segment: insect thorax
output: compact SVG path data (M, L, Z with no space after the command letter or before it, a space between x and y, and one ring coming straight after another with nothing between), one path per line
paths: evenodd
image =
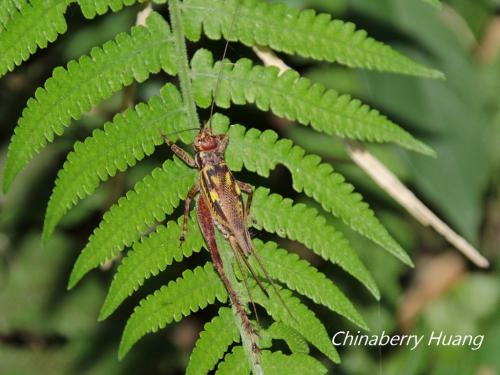
M226 161L225 163L224 155L217 151L201 151L196 154L196 160L197 164L200 169L205 167L206 166L216 165L221 166L226 166Z

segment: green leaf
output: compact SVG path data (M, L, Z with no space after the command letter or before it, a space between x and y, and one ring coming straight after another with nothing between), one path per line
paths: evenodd
M240 334L238 328L235 324L233 313L231 309L223 306L219 311L218 315L205 325L190 356L189 362L186 371L186 375L202 375L207 374L215 367L219 360L223 358L230 345L240 341ZM246 357L243 361L247 362Z
M119 358L121 359L139 339L148 333L157 331L173 321L179 321L185 316L204 308L209 304L214 303L216 299L223 303L228 299L226 289L210 262L203 267L197 267L192 271L187 269L181 277L158 290L141 301L128 320L120 343Z
M15 16L28 4L28 0L2 0L0 7L0 24L5 28L10 20ZM0 33L4 31L0 29Z
M339 363L340 359L336 350L332 344L329 336L324 326L321 322L309 308L300 302L298 298L292 296L292 293L288 290L275 287L280 294L281 298L278 297L274 291L270 293L269 298L263 294L261 290L255 287L253 288L252 293L255 302L264 307L267 313L276 321L282 322L293 328L308 341L335 363ZM287 307L286 310L281 302L284 302Z
M283 237L302 242L325 259L339 264L348 272L364 283L375 296L379 297L378 290L371 276L340 232L335 231L333 227L326 224L324 218L318 217L316 211L301 204L292 206L292 201L288 199L284 200L277 194L269 195L268 189L258 187L255 191L251 211L252 218L257 221L256 227L263 225L266 231L279 233ZM107 318L123 301L143 284L144 280L159 273L175 260L179 261L195 252L199 252L203 244L203 240L196 221L190 221L185 245L181 250L178 246L178 240L180 233L180 227L174 222L169 222L166 228L159 225L156 232L134 244L133 250L127 253L117 270L99 317L100 321ZM362 326L362 319L354 312L355 320ZM274 248L272 243L265 245ZM316 297L320 300L324 297Z
M319 202L325 210L340 218L353 229L381 246L406 264L413 265L409 257L401 247L389 234L383 225L378 221L373 212L363 200L360 194L353 192L353 186L345 182L344 177L334 171L329 164L321 163L321 158L316 155L306 155L304 150L286 139L278 140L277 134L270 130L262 132L251 128L248 132L242 125L234 125L227 131L230 141L225 156L231 170L240 171L244 165L246 169L257 173L262 176L267 177L277 164L282 164L291 172L294 190L302 192ZM214 129L221 133L227 129L227 120L213 120Z
M77 141L59 173L47 208L44 225L43 238L47 240L64 214L80 200L92 194L101 182L107 180L109 176L113 176L119 171L124 171L130 166L134 166L136 162L153 153L156 146L166 144L161 134L171 134L188 127L185 115L185 110L179 93L173 85L167 83L162 89L159 96L153 96L147 104L141 103L134 108L116 116L113 121L105 124L103 130L97 129L83 143ZM186 132L178 134L187 142L193 138ZM172 140L176 137L168 135Z
M231 128L230 138L237 137L230 143L226 156L229 162L239 170L242 162L246 163L247 169L255 171L262 175L267 176L276 163L282 160L293 171L301 170L301 166L289 162L295 159L304 158L303 162L312 157L303 157L303 150L293 146L294 153L295 157L288 160L288 153L292 147L291 143L285 140L277 142L276 150L269 153L269 157L266 156L268 143L275 144L276 135L272 133L264 133L261 138L258 133L250 132L248 137L242 133L240 126ZM338 191L339 196L347 198L332 201L335 205L340 205L340 212L343 212L343 219L368 237L374 238L376 242L386 246L396 248L384 228L376 228L381 226L363 202L359 202L360 198L357 194L351 194L352 186L343 183L343 178L336 174L329 176L333 178L334 186L330 187L332 191ZM377 298L378 294L376 288L368 273L355 256L348 256L349 248L347 242L342 240L341 235L336 234L338 249L343 249L344 260L337 257L335 261L363 282ZM119 146L119 140L126 139L131 143L136 144L147 141L143 136L141 132L129 133L126 126L116 126L116 136L105 142L101 140L95 144L96 149L103 147L107 149L113 149ZM322 246L312 246L313 250L317 251L327 259L335 259L327 253L325 244ZM107 160L101 173L105 174L114 169L113 161ZM309 192L309 182L301 182L302 186L307 186L306 193L315 196L314 191L318 188L313 186ZM98 181L96 176L98 167L89 171L88 179ZM302 239L296 233L291 239L297 238L307 244L315 243L310 237ZM133 152L125 152L123 156L130 161L139 156ZM159 111L155 116L148 118L151 122L160 121L163 112ZM272 229L272 222L267 221L267 228L280 234L279 226ZM246 158L239 160L238 150L250 150L245 152ZM323 174L332 170L325 170L325 165L314 166L321 169ZM316 181L315 171L311 171L308 177ZM67 201L75 201L78 197L74 195L67 197ZM353 202L351 215L349 207L345 202ZM294 173L294 180L301 177L298 173ZM362 217L368 224L358 223ZM110 137L104 132L102 139ZM298 186L298 192L303 188ZM323 192L324 195L332 195L328 193ZM153 191L146 194L154 194ZM330 234L336 233L330 230ZM124 162L123 168L127 167ZM155 144L151 142L151 147ZM106 178L101 175L101 179ZM322 224L319 220L317 224Z
M121 10L125 6L131 5L137 2L145 2L145 0L29 0L2 0L0 7L0 24L5 30L0 29L0 46L2 46L2 55L0 55L0 78L8 71L12 71L14 67L20 65L36 52L38 48L46 48L48 44L54 42L60 34L66 33L67 25L64 15L69 4L77 2L80 6L85 17L94 18L97 14L101 15L107 12L109 7L114 12Z
M369 329L361 316L349 300L336 285L323 274L305 260L301 260L297 254L293 254L283 249L279 248L276 243L272 242L263 243L261 240L254 240L259 256L267 271L273 278L285 284L290 289L310 298L316 303L327 307L331 310L345 317L363 329ZM250 261L256 271L263 275L258 262L252 257Z
M250 369L247 358L246 359L246 354L242 346L237 346L233 348L232 353L229 353L224 357L224 361L220 363L215 374L218 375L246 375L250 374Z
M120 11L124 6L128 6L132 5L136 3L143 3L148 0L76 0L81 9L84 16L89 19L93 19L97 15L102 15L108 12L109 8L114 12Z
M71 60L66 69L59 67L54 70L52 77L47 80L44 87L37 90L34 98L29 99L17 126L9 148L4 177L4 190L6 191L16 175L40 149L53 140L55 135L61 135L73 119L79 119L84 112L90 111L92 107L134 81L142 82L149 77L150 73L158 73L161 68L170 73L175 73L171 36L168 25L159 14L153 13L148 18L146 27L138 26L132 28L131 34L121 33L112 41L108 42L101 48L94 48L89 55L81 57L78 62Z
M263 368L267 374L280 375L288 375L292 372L296 374L307 375L314 375L327 374L327 369L316 359L303 353L294 353L290 355L286 355L278 351L277 352L263 351L262 356L262 364Z
M157 168L136 184L136 186L123 197L105 213L103 219L92 235L76 261L68 283L68 288L72 288L89 271L119 254L124 247L132 245L148 227L156 221L161 221L177 207L181 199L185 199L190 188L195 181L196 171L186 166L183 162L176 158L165 162L161 168Z
M223 36L226 40L239 41L248 46L268 46L274 50L292 54L296 54L322 61L337 62L352 67L356 67L435 78L444 78L442 73L422 66L395 51L390 47L369 37L364 30L356 30L354 23L332 20L329 14L317 14L312 10L301 11L281 3L272 4L259 0L184 0L183 5L186 36L193 41L198 41L202 30L210 39L219 39Z
M122 115L117 116L114 122L106 125L104 131L98 130L82 144L77 143L74 153L70 153L58 178L47 212L46 232L50 232L56 222L72 204L94 191L101 180L106 180L108 175L113 175L118 170L124 171L127 167L143 157L142 147L145 153L151 154L155 145L160 142L158 130L169 116L180 99L177 90L169 85L162 90L161 101L154 98L146 105L140 105ZM317 215L315 209L306 209L303 205L291 209L284 207L292 205L290 201L281 202L278 196L272 196L270 200L264 199L265 191L259 189L253 207L255 219L268 231L302 242L324 258L338 264L362 282L378 298L379 294L375 283L356 255L343 235L332 227L325 224L325 220ZM242 142L258 140L242 137L240 133L236 149L230 141L229 152L237 153L237 147L251 148L255 145ZM258 153L254 163L251 159L251 153L244 161L250 170L256 170L255 163L266 153ZM174 129L181 129L186 122L182 111L169 126L180 125ZM304 223L314 223L307 232ZM268 169L264 168L259 174L268 175ZM286 209L278 218L272 215ZM263 205L259 204L259 195L262 194ZM266 205L272 205L273 210L265 210ZM281 159L285 160L286 150L283 150ZM104 154L97 151L103 149L110 150ZM260 149L264 150L266 146L262 145Z
M234 64L226 62L221 73L221 62L213 63L211 52L201 49L195 55L192 60L193 92L198 105L204 108L210 106L214 95L217 106L229 108L232 103L240 105L254 102L258 108L264 111L270 110L279 117L284 117L292 121L297 121L303 125L310 125L317 131L346 138L375 142L394 142L405 148L429 155L435 154L431 149L377 111L346 95L339 95L335 90L327 90L321 85L301 76L295 71L289 70L280 75L278 68L255 66L247 59L240 59Z
M17 66L28 59L39 48L46 48L48 43L55 41L59 34L65 33L67 29L66 21L64 17L67 7L71 0L32 0L28 3L24 1L19 2L19 9L13 1L8 1L1 13L1 21L5 28L0 33L0 77L11 71ZM2 4L1 9L5 6Z
M290 355L286 355L280 352L271 352L266 350L262 352L262 366L266 374L279 375L287 375L294 374L311 375L326 374L327 370L319 361L305 354L299 353L294 353ZM240 346L236 346L233 351L225 356L224 360L219 366L216 373L218 375L248 375L250 372L243 348Z
M182 247L179 246L179 239L182 226L174 221L169 221L166 226L159 225L155 232L135 243L131 251L129 251L121 262L115 274L99 316L99 320L103 320L113 313L120 304L143 284L145 280L152 276L156 276L174 261L179 262L186 257L191 256L193 252L200 252L204 242L196 220L190 220L188 227L188 232L184 243Z
M342 233L327 223L325 218L319 215L315 208L310 208L303 204L294 204L291 199L284 198L277 194L270 194L268 189L260 187L255 190L251 210L251 216L255 227L271 233L275 233L281 237L299 241L324 259L338 265L365 285L377 300L381 297L376 284L371 275L359 258L357 254Z
M285 324L280 322L274 322L265 332L273 339L281 339L285 341L290 349L291 353L298 353L309 354L309 348L307 343L304 339L296 330Z
M182 277L171 282L142 301L130 318L125 329L120 346L119 355L121 359L128 351L141 337L150 332L155 332L174 320L180 320L182 316L187 316L192 311L196 311L200 308L204 308L208 303L212 303L217 299L222 302L226 301L227 293L218 275L214 270L211 264L206 264L204 268L198 267L193 271L185 271ZM313 313L287 290L277 289L291 314L284 309L280 299L273 292L268 299L259 289L254 287L253 295L255 302L263 306L274 319L283 322L292 327L336 363L339 359L335 349L331 344L326 330Z

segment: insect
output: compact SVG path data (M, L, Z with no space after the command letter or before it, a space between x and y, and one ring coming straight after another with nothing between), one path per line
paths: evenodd
M228 137L224 135L213 135L210 127L205 126L194 139L193 146L196 153L195 158L178 146L167 139L166 140L173 152L188 165L199 170L199 178L190 190L184 204L184 215L183 226L180 237L180 242L183 242L187 231L189 214L191 203L196 197L196 212L200 229L209 249L213 263L222 280L247 333L252 340L252 350L258 352L258 347L256 343L256 333L239 299L224 270L222 261L216 244L215 231L217 227L229 241L234 252L237 260L242 259L258 283L257 277L247 259L251 254L255 254L247 224L247 220L253 194L253 189L249 184L236 180L228 167L224 158L224 153L228 143ZM248 195L246 205L243 201L242 192Z

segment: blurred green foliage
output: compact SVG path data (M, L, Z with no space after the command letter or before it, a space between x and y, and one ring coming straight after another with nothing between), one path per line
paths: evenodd
M353 22L379 39L387 42L424 64L445 72L448 80L440 82L316 64L300 59L291 59L292 66L314 80L359 98L379 109L437 150L438 156L434 161L387 145L368 148L460 233L487 252L493 266L488 271L478 271L469 265L456 281L422 308L410 330L415 334L441 330L452 333L485 334L485 342L478 352L465 348L420 346L415 352L406 347L382 350L354 347L340 348L343 363L331 372L349 374L482 374L500 374L500 272L498 268L500 233L500 45L491 56L482 56L494 21L499 22L500 0L448 0L439 9L419 0L289 0L290 5L315 8ZM123 315L99 324L95 321L112 272L106 272L89 278L75 291L67 294L65 286L72 262L104 210L135 182L151 170L155 159L142 162L125 175L120 175L102 186L95 195L79 204L63 221L61 232L43 249L40 234L45 207L57 170L75 138L82 139L120 109L121 97L117 95L79 121L79 126L71 127L62 140L50 146L19 176L8 194L0 197L0 374L174 374L182 372L202 321L214 312L209 310L146 340L123 362L117 362L116 351L123 323L135 302L155 286L177 276L183 269L181 265L174 266L120 310ZM0 167L4 162L8 139L28 97L50 74L51 70L130 27L134 23L137 6L89 21L83 19L76 6L69 9L70 31L57 43L40 52L27 64L0 80ZM413 220L349 160L341 144L307 129L289 126L275 120L277 130L333 163L367 198L391 232L417 261L422 254L431 255L450 249L443 240ZM337 269L322 268L354 298L373 331L400 332L396 316L419 268L412 271L382 252L372 251L372 245L343 227L375 278L383 297L378 304ZM140 88L135 98L142 101L155 94L166 77L155 77ZM317 313L332 333L344 325L319 308ZM232 110L237 118L251 118L255 125L259 120L255 111L247 107ZM269 182L279 192L286 176L277 171ZM229 57L233 59L251 53L240 47L229 51ZM166 151L156 153L156 161L166 158ZM319 268L323 264L317 259L311 259ZM199 262L204 253L189 262ZM434 276L438 284L441 275L437 272Z

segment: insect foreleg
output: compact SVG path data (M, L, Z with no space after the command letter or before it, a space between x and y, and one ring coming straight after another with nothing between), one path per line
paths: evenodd
M163 136L163 137L165 141L169 146L174 154L175 154L188 165L193 168L197 167L196 163L192 156L187 152L177 145L169 140L166 136Z
M181 247L183 243L188 229L188 224L190 207L192 200L200 190L198 182L196 182L189 191L184 203L183 224L179 239L180 243Z
M216 136L218 140L218 147L217 147L219 152L224 153L227 147L229 140L228 136L226 135L219 135L217 136Z

